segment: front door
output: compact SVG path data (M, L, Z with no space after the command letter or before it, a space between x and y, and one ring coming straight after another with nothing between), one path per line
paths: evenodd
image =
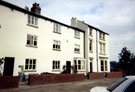
M14 57L5 57L4 70L4 74L2 75L7 76L13 76L14 64Z
M70 61L66 61L66 69L67 73L71 73L71 62Z

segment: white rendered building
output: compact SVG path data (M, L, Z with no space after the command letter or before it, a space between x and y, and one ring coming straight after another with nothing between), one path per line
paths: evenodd
M24 68L23 70L25 74L48 72L51 73L62 73L65 67L65 69L67 73L74 73L73 68L77 69L77 73L100 72L109 72L110 70L109 56L108 41L108 34L96 28L78 20L76 18L72 18L71 22L71 26L68 25L49 18L44 16L40 15L40 10L39 4L35 3L31 9L31 11L28 10L28 8L24 9L12 4L8 3L4 1L0 0L0 12L1 10L0 19L0 58L5 58L5 62L2 66L2 70L1 71L4 76L7 76L18 75L21 70L19 66L23 66Z

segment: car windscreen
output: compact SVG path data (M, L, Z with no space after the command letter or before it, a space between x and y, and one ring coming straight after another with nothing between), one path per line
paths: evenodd
M127 80L127 78L123 78L111 86L107 88L108 91L112 91L116 88L122 83Z

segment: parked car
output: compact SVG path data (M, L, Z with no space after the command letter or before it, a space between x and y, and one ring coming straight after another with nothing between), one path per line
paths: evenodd
M135 76L127 76L123 78L111 86L109 87L95 87L90 90L90 92L135 92Z

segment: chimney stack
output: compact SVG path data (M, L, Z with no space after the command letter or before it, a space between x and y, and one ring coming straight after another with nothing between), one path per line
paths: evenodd
M40 16L41 9L38 3L34 3L31 9L31 13L32 12L36 14L39 14Z

